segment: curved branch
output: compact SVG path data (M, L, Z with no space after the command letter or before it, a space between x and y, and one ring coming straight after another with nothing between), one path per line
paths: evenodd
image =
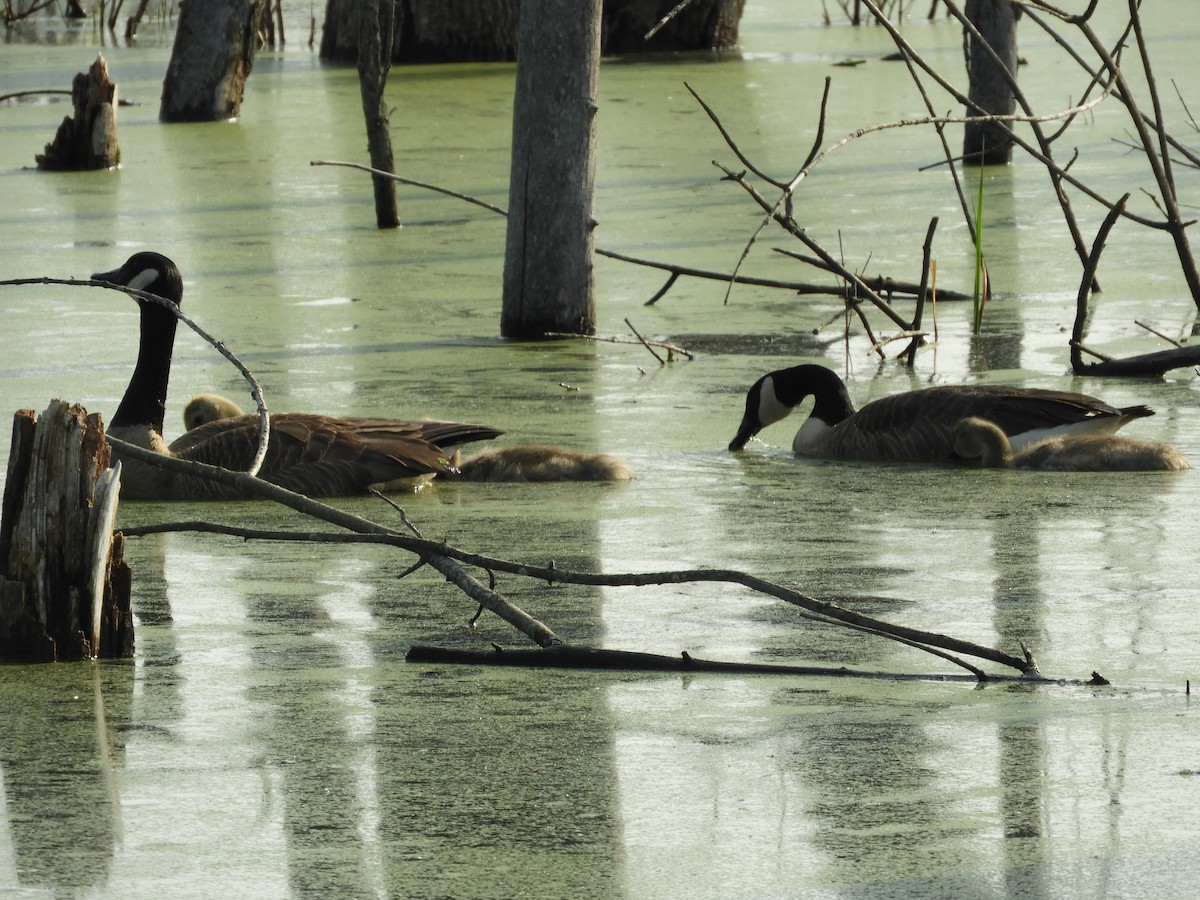
M0 285L53 285L97 287L120 291L135 298L163 306L212 346L228 361L234 366L248 383L260 417L258 446L247 474L256 475L261 466L268 446L270 428L270 417L260 385L254 375L227 346L188 316L175 304L164 298L146 291L108 282L89 279L59 279L47 277L0 280Z

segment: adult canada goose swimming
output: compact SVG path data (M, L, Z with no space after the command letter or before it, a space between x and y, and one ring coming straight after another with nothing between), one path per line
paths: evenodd
M889 460L942 463L955 461L953 428L959 420L973 416L986 418L1001 428L1015 449L1037 440L1059 434L1111 434L1134 418L1154 415L1145 405L1119 409L1083 394L1032 388L979 385L939 386L894 395L871 402L856 412L844 383L831 369L818 365L801 365L763 375L749 390L742 424L728 449L739 450L764 427L786 417L811 395L815 405L793 440L793 451L798 455L873 461Z
M396 479L450 471L448 451L458 444L493 438L503 432L487 426L445 422L399 421L377 418L345 418L291 413L272 416L269 447L258 477L286 488L312 496L330 496L360 493L372 485ZM219 419L192 430L167 446L162 433L177 318L157 303L140 300L140 344L134 372L107 432L115 437L162 454L242 471L248 469L258 443L258 416ZM182 475L113 452L122 462L122 496L132 499L181 500L225 499L247 496L235 488L194 476ZM92 278L149 292L179 305L182 301L183 283L175 263L160 254L140 251L115 271L95 274Z
M984 467L1022 468L1049 471L1178 471L1190 468L1188 460L1178 449L1167 443L1143 441L1117 435L1089 435L1049 438L1027 445L1019 451L1014 451L1006 435L994 422L971 416L956 423L954 450L965 460L976 460Z
M451 472L441 474L441 478L479 482L494 482L624 481L633 479L633 473L626 461L610 455L580 451L558 446L529 444L506 447L492 447L464 459L459 451L455 451ZM193 397L185 407L184 420L189 430L219 419L242 415L241 409L231 400L219 394L203 393Z

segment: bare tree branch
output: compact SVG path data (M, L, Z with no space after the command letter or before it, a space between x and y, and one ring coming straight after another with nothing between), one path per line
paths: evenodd
M163 306L212 346L235 367L248 383L260 417L258 445L247 474L255 475L261 467L268 445L270 429L270 418L261 387L254 375L224 343L213 336L170 301L152 293L122 285L88 279L59 279L47 277L0 280L0 285L52 285L99 287L122 292L132 297Z

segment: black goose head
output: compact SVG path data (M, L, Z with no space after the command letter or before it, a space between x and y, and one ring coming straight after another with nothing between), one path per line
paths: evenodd
M833 426L854 414L854 408L845 385L836 373L824 366L807 364L769 373L754 383L747 393L744 415L736 436L729 444L729 451L739 450L763 428L786 417L810 395L815 399L812 415Z
M161 434L162 429L177 320L170 310L157 303L137 298L140 308L140 338L137 364L124 396L109 427L149 426ZM140 290L163 298L178 307L182 303L183 285L178 267L168 258L155 252L140 252L133 255L119 269L92 275L93 279Z

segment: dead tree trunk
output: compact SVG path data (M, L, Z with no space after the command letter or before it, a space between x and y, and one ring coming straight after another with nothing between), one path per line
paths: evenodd
M404 0L395 28L392 63L436 63L470 61L515 61L520 0ZM649 53L694 50L727 50L736 46L745 0L693 0L647 40L646 34L677 6L677 0L604 0L600 42L603 54ZM357 54L358 0L327 0L319 54L322 61L354 62Z
M539 337L549 332L593 334L595 330L593 259L595 141L601 0L524 0L521 11L513 123L513 139L501 325L502 336L516 338Z
M266 8L266 0L189 0L181 6L172 53L165 78L159 118L166 122L221 121L237 117L253 62L259 28Z
M136 36L137 30L149 4L150 0L139 0L137 8L134 12L127 20L125 31L125 37L127 41L131 40Z
M1018 66L1016 22L1021 9L1010 0L966 0L965 15L975 25L987 46L983 45L974 35L968 35L967 46L969 85L968 99L989 115L1012 115L1015 110L1015 99L1010 80L1015 81ZM964 162L976 165L1006 164L1011 162L1013 145L1004 126L984 121L966 123L964 134ZM978 115L977 109L968 109L968 115Z
M114 658L133 655L133 623L130 607L130 571L122 559L123 537L112 535L120 480L115 470L109 469L110 452L99 416L56 399L37 422L31 409L15 414L12 445L0 519L0 658L36 661L74 660L98 656Z
M358 70L371 167L382 171L394 172L394 160L389 128L389 118L384 94L390 65L394 21L397 11L397 0L362 0L360 7ZM394 180L373 174L374 201L378 228L395 228L400 226Z
M103 55L99 54L87 73L80 73L75 76L72 87L74 114L62 122L52 143L46 145L45 153L34 156L38 167L47 170L92 170L113 168L118 165L120 154L116 131L116 85L110 81Z
M602 46L604 55L649 52L667 52L703 49L726 50L736 47L745 0L693 0L676 14L665 26L658 28L660 20L678 5L676 0L606 0L602 22ZM645 35L653 30L653 35L648 41Z

